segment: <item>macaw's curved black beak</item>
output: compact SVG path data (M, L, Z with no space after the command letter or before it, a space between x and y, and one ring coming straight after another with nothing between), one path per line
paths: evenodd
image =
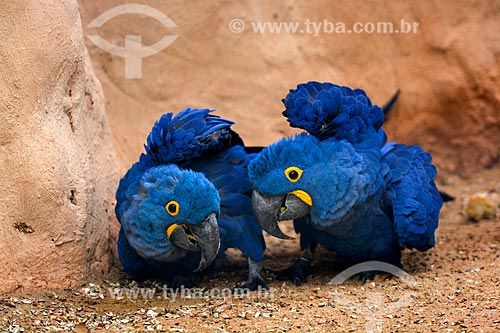
M281 221L295 219L309 214L311 206L307 203L305 201L310 201L310 197L301 190L299 195L292 193L270 196L265 195L255 190L253 191L252 200L254 213L258 224L267 232L273 236L283 239L294 239L286 234L278 227L278 221ZM309 197L309 200L305 199L304 201L304 196Z
M210 265L217 255L220 247L220 240L218 224L215 213L210 213L202 223L194 224L181 224L183 225L173 224L167 231L167 235L170 241L175 245L189 251L200 251L201 257L198 268L194 271L201 271Z
M196 239L198 245L201 253L201 257L198 268L194 271L200 271L204 269L209 266L216 257L218 253L220 246L220 238L218 225L216 215L215 213L211 213L202 223L192 225L188 225L189 229Z

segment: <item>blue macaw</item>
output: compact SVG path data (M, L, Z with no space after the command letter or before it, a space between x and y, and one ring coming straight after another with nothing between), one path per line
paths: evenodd
M168 281L177 287L181 285L192 285L199 274L192 273L205 270L217 256L221 257L228 248L238 248L249 260L249 278L237 287L255 289L259 286L266 287L266 283L260 274L265 244L261 228L257 225L252 211L251 190L247 170L248 164L255 155L246 152L241 139L230 127L233 122L211 114L212 110L187 108L174 117L171 113L165 114L155 123L147 139L146 150L121 180L116 195L116 215L121 225L118 244L119 256L125 271L136 278L158 278Z
M373 105L363 90L344 87L329 83L307 82L290 91L283 101L286 109L283 113L292 127L300 128L308 132L280 140L264 149L249 165L249 174L253 190L253 207L259 225L273 236L285 239L289 237L280 230L277 222L293 219L295 231L300 234L301 257L288 271L296 285L302 283L311 272L311 260L318 244L337 253L350 265L371 260L377 260L400 266L401 249L405 247L425 251L435 245L434 233L438 225L438 217L443 202L434 182L437 170L431 163L431 156L419 147L390 143L381 127L384 121L384 112L380 107ZM368 274L360 278L368 278L373 276Z

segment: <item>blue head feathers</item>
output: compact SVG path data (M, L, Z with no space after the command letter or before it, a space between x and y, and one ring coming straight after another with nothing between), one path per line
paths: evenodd
M213 185L203 174L187 170L182 170L172 164L150 168L142 175L137 186L132 188L130 207L124 214L121 225L130 244L142 257L162 261L167 258L173 258L170 252L176 248L168 239L166 230L173 224L184 224L188 223L192 225L202 223L211 213L220 214L220 199L217 191Z

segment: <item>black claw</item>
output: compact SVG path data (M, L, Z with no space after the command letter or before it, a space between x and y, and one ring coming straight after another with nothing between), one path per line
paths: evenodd
M199 278L191 276L182 276L178 275L180 276L174 276L171 281L169 287L174 290L178 290L184 287L185 288L191 288L195 286L199 281Z
M301 257L296 262L286 269L282 271L277 273L277 278L281 280L287 280L291 281L294 285L299 286L303 283L307 282L307 277L313 274L313 269L311 260Z
M237 284L233 289L233 293L236 294L242 294L250 291L254 291L259 289L263 290L267 290L268 288L266 281L260 275L258 276L254 276L248 280Z
M295 279L294 277L292 283L297 286L299 286L303 283L301 282L307 282L307 277L300 277L296 276Z
M378 274L383 274L383 272L377 271L368 271L364 272L361 272L357 274L359 281L363 282L361 283L365 283L368 281L374 280L375 276Z

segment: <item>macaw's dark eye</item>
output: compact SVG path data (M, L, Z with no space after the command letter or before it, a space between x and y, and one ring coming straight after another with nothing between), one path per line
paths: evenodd
M287 168L284 173L287 179L292 182L297 182L301 177L303 171L300 168L294 166Z
M179 205L177 201L172 200L165 206L167 213L171 215L172 216L176 216L179 212Z

